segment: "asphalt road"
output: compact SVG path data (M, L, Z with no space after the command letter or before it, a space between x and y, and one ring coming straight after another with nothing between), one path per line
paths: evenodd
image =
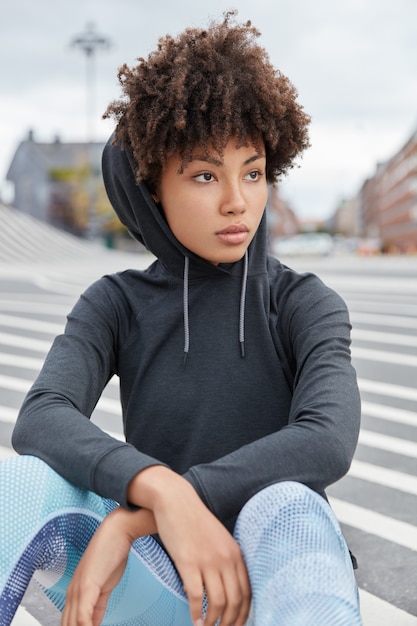
M376 258L330 257L325 259L285 259L286 263L301 271L314 271L345 298L350 310L353 329L353 361L357 370L363 405L362 427L359 445L349 474L329 489L328 493L351 549L358 559L357 579L361 590L364 626L411 626L417 623L417 258ZM92 246L73 246L69 240L67 260L61 255L52 260L40 249L32 259L16 257L12 262L0 257L0 458L11 454L10 437L18 409L39 368L54 336L63 329L66 314L83 289L102 274L131 267L143 267L151 261L147 255L114 253ZM23 603L30 613L20 612L13 625L26 626L37 623L47 626L59 625L59 618L32 587ZM117 384L110 382L94 415L95 421L107 430L122 436ZM0 256L6 257L4 245L0 243Z

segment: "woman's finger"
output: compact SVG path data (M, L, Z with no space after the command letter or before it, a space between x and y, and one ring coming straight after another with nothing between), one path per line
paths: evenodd
M74 590L70 589L67 595L67 599L64 611L64 615L66 616L66 621L63 620L62 625L65 626L94 626L101 623L99 622L93 622L93 618L94 608L96 604L98 595L97 590L91 586L86 585L82 588L78 585L76 585Z
M203 582L201 574L198 568L194 567L190 567L186 568L182 567L180 573L184 589L187 595L190 611L191 618L194 624L200 624L199 620L202 620L202 606L204 595Z
M227 604L227 591L220 571L216 570L209 570L205 572L204 585L206 591L208 602L208 607L204 624L204 626L214 626L218 618L224 614Z
M249 577L245 563L242 558L242 561L237 564L236 572L240 582L240 586L242 594L242 603L237 617L235 621L235 626L243 626L246 624L249 614L251 603L252 598L250 582Z

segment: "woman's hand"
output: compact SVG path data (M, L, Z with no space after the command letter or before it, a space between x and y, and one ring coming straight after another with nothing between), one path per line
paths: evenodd
M118 508L106 517L94 535L78 565L67 591L67 598L61 626L99 626L103 619L109 596L122 577L132 542L138 537L158 532L179 573L189 600L191 618L196 626L202 623L202 604L205 588L208 599L208 609L203 625L213 626L221 615L221 626L242 626L246 623L250 606L251 595L249 579L239 546L231 535L203 503L191 485L179 475L162 466L154 466L142 471L134 478L129 487L128 496L131 502L145 508L133 512Z
M185 479L164 466L154 466L140 472L131 482L128 493L129 500L152 510L159 534L179 573L189 600L191 617L194 624L202 624L202 602L205 588L208 598L208 610L203 626L212 626L221 615L221 626L242 626L246 623L250 606L251 595L249 579L244 561L238 544L227 530L203 503L194 489Z
M151 512L144 509L133 512L118 508L110 513L104 520L95 533L78 565L67 591L66 602L62 620L62 626L99 626L103 619L109 597L112 591L121 579L125 569L130 548L132 543L137 537L147 535L156 532L155 520Z

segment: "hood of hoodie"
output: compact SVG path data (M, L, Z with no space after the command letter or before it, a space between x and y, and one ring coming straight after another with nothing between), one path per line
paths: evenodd
M219 273L242 274L242 262L216 266L195 254L182 245L172 232L160 209L153 199L145 183L137 183L133 157L128 149L122 150L119 144L114 144L112 135L104 148L102 163L104 184L110 201L118 217L132 235L160 260L166 269L175 276L182 277L184 272L184 258L189 257L189 278L219 275ZM267 248L267 239L266 216L264 212L260 225L248 251L249 260L248 275L258 274L266 271Z

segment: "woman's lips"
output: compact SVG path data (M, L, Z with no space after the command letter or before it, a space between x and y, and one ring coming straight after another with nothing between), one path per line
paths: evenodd
M240 244L244 242L248 237L249 231L246 225L231 225L222 230L217 232L216 234L223 242L231 244Z

